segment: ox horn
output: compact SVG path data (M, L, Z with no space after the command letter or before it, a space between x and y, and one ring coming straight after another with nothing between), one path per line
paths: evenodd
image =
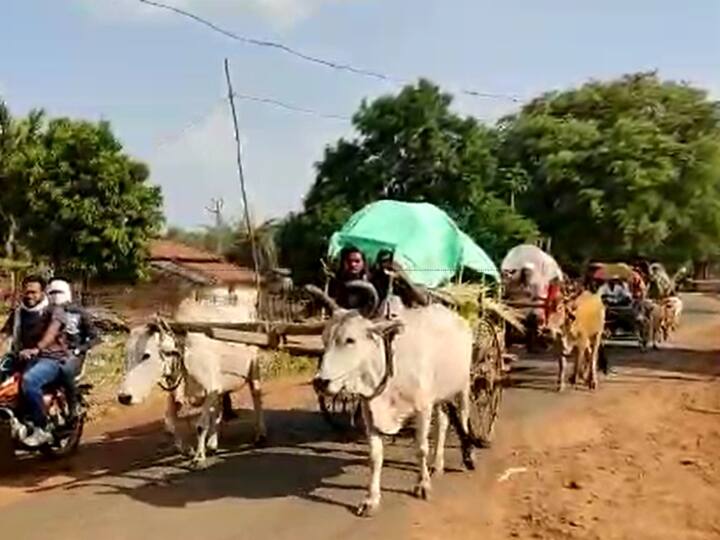
M371 302L371 307L369 311L370 315L371 314L375 313L379 304L379 296L377 291L375 287L370 283L366 281L360 280L352 280L345 284L346 288L351 289L364 290L369 294Z
M154 323L158 329L171 334L172 330L168 322L159 314L161 313L156 313L154 319Z
M304 288L306 292L315 297L319 300L333 313L340 309L337 303L325 292L316 286L311 284L307 284Z

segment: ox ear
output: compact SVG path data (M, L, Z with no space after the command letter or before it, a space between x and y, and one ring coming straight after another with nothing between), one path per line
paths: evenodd
M394 338L397 334L401 332L405 325L399 320L395 319L393 320L383 320L374 323L370 330L370 332L383 338L390 339Z

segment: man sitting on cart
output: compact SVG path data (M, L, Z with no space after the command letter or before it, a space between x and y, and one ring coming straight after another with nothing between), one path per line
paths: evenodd
M632 296L627 284L619 279L618 277L613 277L600 287L599 292L606 305L613 306L630 306L632 303Z
M342 249L340 253L340 262L339 267L335 275L330 282L328 292L329 296L334 299L341 308L348 309L359 309L367 304L368 299L366 294L363 290L347 286L350 282L364 281L369 282L369 275L365 257L361 250L353 246L349 246Z
M633 266L631 279L629 284L632 297L634 302L641 302L646 296L647 292L647 288L643 271L639 263L638 263Z
M429 297L427 292L413 282L394 259L394 255L392 250L384 249L379 251L375 264L372 271L370 280L377 291L381 301L385 300L391 295L396 295L401 299L404 305L408 307L419 306L425 306L429 304Z
M524 319L527 352L534 352L540 328L543 324L547 312L548 286L537 279L535 265L528 261L522 267L516 279L511 278L506 287L508 297L515 301L525 302L531 305L537 304L537 307L531 308Z

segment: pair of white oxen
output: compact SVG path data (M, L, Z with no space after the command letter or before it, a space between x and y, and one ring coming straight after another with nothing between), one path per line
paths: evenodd
M358 508L358 515L370 515L379 508L381 499L381 472L383 461L383 435L396 435L408 420L414 419L419 472L413 492L418 498L428 499L431 488L429 457L429 434L433 413L437 414L437 439L432 468L436 476L444 473L444 449L447 429L451 421L460 438L464 465L469 469L474 469L473 447L482 444L469 430L470 372L473 350L473 336L469 324L457 314L440 305L406 309L393 306L393 316L372 320L357 312L340 309L333 300L317 289L311 289L330 308L332 315L323 334L325 350L313 383L316 391L330 395L345 393L360 396L370 449L371 478L367 495ZM201 333L189 333L181 338L173 333L167 324L159 321L132 330L127 349L128 371L118 396L120 402L127 405L141 402L158 382L168 393L165 426L175 437L178 448L183 449L176 427L178 402L203 407L197 425L198 438L193 461L200 466L206 462L206 449L216 449L221 416L220 401L222 394L248 384L254 402L257 442L265 441L266 433L262 409L259 374L259 351L257 347L214 340Z

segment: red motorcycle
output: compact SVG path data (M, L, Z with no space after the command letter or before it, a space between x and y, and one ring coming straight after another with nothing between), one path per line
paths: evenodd
M48 428L54 437L52 442L39 447L29 447L23 442L30 433L30 429L24 418L21 391L22 374L14 373L0 383L0 468L6 468L13 459L17 451L38 452L47 457L56 458L68 456L76 451L82 436L87 410L86 397L92 388L91 384L79 384L77 388L78 409L73 417L70 412L63 386L59 380L45 387L44 396L45 411L49 421Z

